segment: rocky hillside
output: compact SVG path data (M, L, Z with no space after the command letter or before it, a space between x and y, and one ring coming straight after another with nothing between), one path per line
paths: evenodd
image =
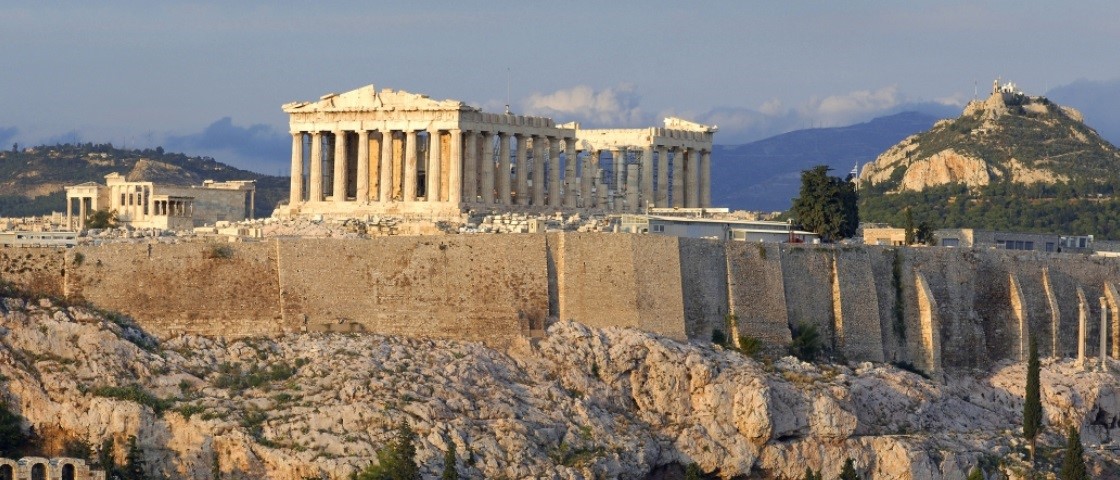
M1107 215L1097 216L1095 212L1120 209L1113 198L1120 188L1120 151L1083 123L1079 112L1060 106L1044 98L1000 89L983 101L972 101L959 118L940 121L928 131L908 137L863 167L860 176L863 220L898 223L906 206L914 209L916 221L930 221L934 226L992 228L1103 235L1114 238L1120 231Z
M463 478L657 478L692 462L722 478L799 478L807 467L823 470L825 478L835 478L847 457L870 479L960 479L977 464L992 472L1022 470L1024 448L1017 434L1024 388L1024 366L1010 363L938 384L885 364L846 365L805 364L791 357L762 362L706 344L684 344L627 329L596 330L565 321L552 325L546 338L499 352L477 344L348 334L308 334L269 339L221 340L186 335L158 343L119 317L41 300L6 299L0 303L0 371L4 401L42 435L80 439L94 446L114 438L120 460L127 436L136 435L150 474L156 477L209 479L219 470L225 479L342 478L371 461L403 420L419 433L417 456L427 477L443 469L443 453L452 442L459 453L456 467ZM1054 470L1061 459L1061 427L1079 425L1096 478L1120 475L1118 456L1093 445L1116 442L1120 432L1120 375L1076 371L1070 361L1044 362L1042 384L1047 428L1041 440L1041 468Z
M89 182L105 183L104 176L110 173L121 173L131 181L147 181L175 185L198 185L204 180L257 180L257 190L255 212L258 217L270 215L276 204L287 197L289 180L285 178L263 175L231 167L208 157L191 157L181 154L164 152L162 148L138 150L117 149L110 144L92 144L88 143L32 147L19 150L0 152L0 216L24 216L48 214L53 211L65 211L65 186Z

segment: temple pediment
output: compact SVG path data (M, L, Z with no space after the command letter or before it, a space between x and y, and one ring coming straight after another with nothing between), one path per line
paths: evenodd
M689 121L676 117L666 117L664 120L665 128L677 130L696 131L710 133L718 131L718 126L711 126Z
M283 110L288 113L332 112L388 110L443 111L476 110L457 100L434 100L425 95L385 88L378 92L372 84L354 90L342 93L333 93L322 96L317 102L294 102L283 105Z

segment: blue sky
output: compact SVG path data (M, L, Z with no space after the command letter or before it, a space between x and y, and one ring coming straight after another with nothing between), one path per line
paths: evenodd
M28 144L63 141L110 142L131 147L161 145L268 173L282 172L287 161L286 119L279 105L370 84L455 99L500 112L508 92L514 110L597 126L653 124L670 114L721 125L718 143L739 143L798 128L844 125L911 108L954 113L972 96L975 85L983 95L996 75L1015 81L1028 93L1042 93L1061 86L1091 106L1102 94L1086 95L1076 85L1119 86L1120 2L697 2L623 1L601 2L189 2L32 2L5 0L0 13L0 141Z

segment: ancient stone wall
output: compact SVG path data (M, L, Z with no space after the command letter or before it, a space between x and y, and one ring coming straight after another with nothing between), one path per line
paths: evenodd
M128 314L159 336L188 332L212 335L251 336L326 330L467 339L503 345L520 336L541 334L549 316L601 327L632 327L682 340L710 341L713 328L725 329L727 312L737 315L739 333L760 339L769 351L780 354L791 341L791 327L801 323L816 325L829 352L850 360L903 362L935 373L942 369L985 368L997 360L1021 358L1025 339L1034 336L1043 355L1051 355L1055 338L1061 356L1076 356L1078 345L1078 288L1086 292L1088 312L1086 355L1099 355L1100 297L1120 279L1120 260L1079 255L944 248L786 246L620 234L564 233L426 237L381 237L369 240L293 239L254 243L118 244L62 250L34 248L0 248L0 279L49 294L89 300L100 307Z
M756 338L769 345L782 346L789 344L791 339L781 263L781 254L778 244L733 242L728 242L726 248L730 276L734 283L729 287L732 312L737 316L740 334Z
M685 326L687 338L710 339L715 328L729 335L735 334L727 327L728 300L727 253L724 242L700 239L680 238L680 273L683 295Z

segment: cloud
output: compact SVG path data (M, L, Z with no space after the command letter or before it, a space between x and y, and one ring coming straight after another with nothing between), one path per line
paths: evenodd
M903 101L896 86L888 86L874 91L866 90L855 91L840 95L833 95L820 99L812 98L800 107L802 116L813 119L824 126L838 126L850 124L871 114L888 110L898 105Z
M549 116L561 123L574 120L591 127L617 126L622 127L640 126L650 121L640 108L641 97L634 86L629 84L623 84L618 86L597 90L587 85L580 85L546 94L534 93L521 102L527 114Z
M285 167L290 158L290 138L286 132L278 131L274 126L263 124L254 124L246 127L235 125L230 117L223 117L210 124L202 132L185 135L169 135L165 138L164 147L170 151L180 151L189 155L208 155L218 160L238 167L271 174Z

